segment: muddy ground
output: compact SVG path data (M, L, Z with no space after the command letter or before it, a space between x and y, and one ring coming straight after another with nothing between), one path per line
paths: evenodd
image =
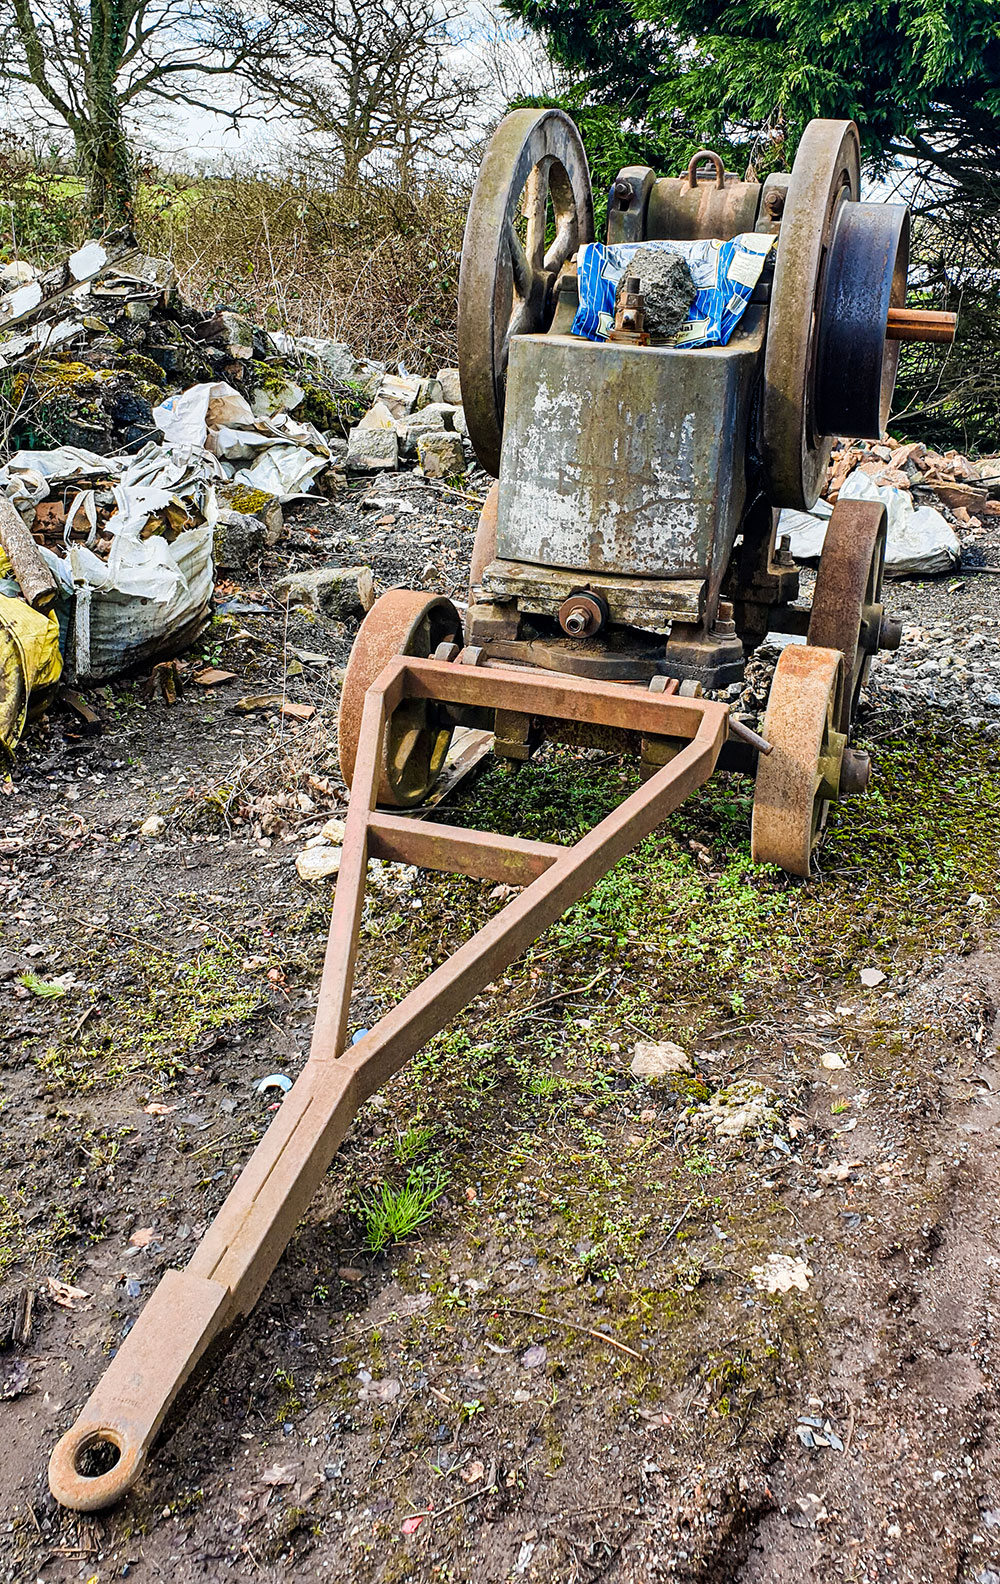
M0 1479L0 1579L12 1580L614 1581L1000 1581L1000 1414L995 1337L999 1298L997 754L1000 674L997 580L988 574L894 586L907 637L874 671L861 733L876 762L873 791L837 812L815 876L806 884L749 866L750 782L720 775L491 987L361 1113L255 1311L170 1417L145 1474L119 1510L83 1520L54 1508L44 1466L164 1269L185 1262L280 1101L259 1079L301 1069L311 1030L332 882L302 883L294 858L345 805L334 746L338 683L354 627L284 607L267 592L283 570L368 561L380 582L464 590L476 501L409 477L301 508L284 543L227 595L200 655L237 679L208 689L192 681L172 708L131 680L93 691L101 735L59 709L32 730L4 793L0 861L0 1240L5 1338L33 1294L31 1336L0 1354L5 1452ZM370 888L351 1028L365 1027L505 900L493 885L385 867ZM455 819L569 841L636 784L633 765L591 752L550 749L516 778L494 769L457 797ZM666 1039L690 1055L691 1071L648 1084L629 1072L636 1043ZM240 698L278 693L317 710L310 720L236 709Z

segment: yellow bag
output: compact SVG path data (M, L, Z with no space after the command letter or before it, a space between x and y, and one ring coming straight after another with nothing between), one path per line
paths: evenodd
M21 600L0 595L0 759L10 756L23 730L27 718L30 694L52 686L61 676L62 662L59 645L59 626L56 614L42 615Z

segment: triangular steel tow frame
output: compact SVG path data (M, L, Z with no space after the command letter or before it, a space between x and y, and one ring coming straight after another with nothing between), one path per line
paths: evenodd
M170 1406L210 1344L252 1308L295 1230L359 1107L611 868L711 776L729 728L728 707L721 703L515 667L399 657L389 664L367 692L309 1059L186 1267L164 1275L73 1425L55 1446L49 1464L50 1490L61 1504L85 1512L117 1501L135 1482ZM564 847L408 819L375 809L386 722L405 697L611 727L685 743L669 761L577 843ZM525 888L352 1046L346 1043L368 859L375 857L468 874ZM102 1458L107 1471L87 1474L88 1454Z

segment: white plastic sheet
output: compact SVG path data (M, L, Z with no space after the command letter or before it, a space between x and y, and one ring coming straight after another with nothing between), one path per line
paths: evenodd
M253 426L254 416L249 404L234 388L221 380L194 386L153 408L153 419L168 444L205 446L210 432L230 424Z
M959 562L961 554L960 540L941 513L929 506L915 507L910 494L890 485L879 485L866 473L856 468L848 477L839 493L839 499L863 499L883 502L887 509L888 520L885 574L889 579L947 573ZM811 514L786 510L781 513L778 532L790 534L792 555L799 560L819 559L832 507L820 500Z

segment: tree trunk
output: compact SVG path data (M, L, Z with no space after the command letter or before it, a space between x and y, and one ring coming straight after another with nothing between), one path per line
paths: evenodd
M134 218L134 167L130 147L122 124L119 105L115 102L107 106L90 105L92 119L76 133L75 141L78 166L86 186L85 202L89 225L96 232L125 228L132 229Z

